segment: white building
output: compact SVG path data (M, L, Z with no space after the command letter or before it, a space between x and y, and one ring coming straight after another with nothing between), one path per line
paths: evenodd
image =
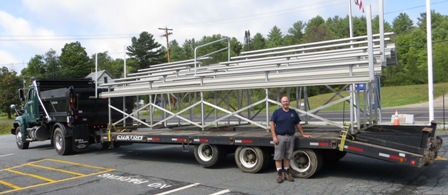
M98 71L98 77L97 84L111 83L115 83L114 79L111 74L108 71L104 70L100 70L102 71ZM84 78L92 78L90 79L95 80L96 75L95 72L93 72L91 73Z

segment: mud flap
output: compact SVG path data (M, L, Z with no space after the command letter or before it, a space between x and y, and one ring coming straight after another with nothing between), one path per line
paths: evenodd
M77 152L82 151L86 149L90 143L89 142L89 138L90 134L89 127L86 125L78 125L73 127L72 126L73 138L73 150Z

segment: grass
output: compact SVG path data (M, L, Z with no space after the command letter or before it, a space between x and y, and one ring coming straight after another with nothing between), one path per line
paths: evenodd
M428 101L428 87L426 83L422 85L396 86L388 87L381 87L381 101L382 107L391 107L419 103ZM329 93L310 97L309 100L311 109L318 107L322 105L330 98L335 94L333 93ZM434 85L434 98L441 97L444 93L448 93L448 83L439 83ZM340 103L323 110L342 110L344 107L344 103ZM363 104L363 93L360 93L361 107ZM341 93L344 97L350 94L349 92L345 91ZM345 103L345 109L348 109L349 104ZM331 101L335 101L341 98L339 96ZM291 102L291 105L295 106L297 104L295 102Z
M7 117L2 115L0 115L0 135L10 134L11 133L10 129L12 128L13 119L7 119Z

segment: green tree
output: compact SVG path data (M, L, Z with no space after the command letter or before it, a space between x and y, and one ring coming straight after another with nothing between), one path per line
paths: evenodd
M197 41L193 38L194 39L185 40L185 41L182 46L183 50L184 50L185 54L187 57L187 59L191 59L194 58L194 50L197 45L196 42Z
M57 74L58 75L63 75L64 73L59 62L59 58L57 55L55 50L51 49L49 51L45 53L44 58L45 64L45 68L46 74L42 77L45 78L58 78Z
M243 50L244 49L246 51L250 51L251 49L252 39L250 33L250 32L249 30L245 31L244 42Z
M356 36L363 36L367 34L367 28L366 17L362 16L363 17L354 17L352 21L353 21L353 35Z
M165 53L163 51L161 44L160 44L154 40L153 35L145 31L139 34L139 38L132 37L131 42L132 40L132 45L127 47L127 54L138 61L138 65L137 69L141 69L150 67L150 65L162 63L168 61L165 57Z
M267 48L271 48L276 47L283 46L283 37L284 37L281 31L281 29L276 26L274 26L270 31L268 34L267 38L266 45Z
M302 43L303 41L304 32L303 31L306 25L305 23L301 21L298 21L294 23L292 27L288 29L288 34L284 37L284 41L286 45L292 45Z
M33 77L42 77L44 76L46 71L45 67L44 56L40 55L35 55L28 63L26 68L22 69L21 74L24 77L30 78Z
M16 75L18 74L14 71L9 71L7 67L2 67L0 74L0 94L2 94L0 97L0 110L3 112L7 113L8 117L8 119L12 119L10 105L13 104L18 104L21 102L20 101L17 97L18 94L17 91L21 86L21 79Z
M393 31L397 34L408 33L413 27L413 22L410 18L406 13L400 13L399 16L395 17L392 23L393 27Z
M306 43L322 41L331 39L331 32L325 24L324 20L321 16L317 16L317 17L310 19L310 20L307 24L305 31L304 39Z
M62 52L59 58L59 62L60 62L63 73L61 74L55 75L55 77L72 78L82 78L86 76L90 73L91 67L89 63L89 58L85 49L79 42L74 42L67 44L62 48Z
M442 42L438 43L435 43L434 46L434 55L433 53L434 61L433 65L434 67L434 82L448 82L448 57L446 56L448 53L448 42Z
M171 53L170 57L171 62L185 60L189 59L184 49L185 48L182 48L176 40L172 40L170 43L170 53Z
M261 33L257 33L254 37L252 41L252 49L254 50L258 50L266 48L266 40Z
M338 16L336 16L332 18L328 18L326 21L326 24L331 32L333 38L338 39L350 37L349 31L350 31L349 25L348 16L346 18L342 18Z

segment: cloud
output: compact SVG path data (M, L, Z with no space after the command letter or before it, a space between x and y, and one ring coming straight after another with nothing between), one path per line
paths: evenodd
M71 0L67 1L53 0L24 0L18 6L26 16L16 16L0 11L0 19L6 19L6 23L0 22L6 30L1 34L20 35L31 35L37 40L5 42L9 47L0 46L0 48L16 56L20 53L27 53L15 58L28 60L36 54L43 54L51 48L55 50L60 56L60 49L67 43L79 41L89 54L92 55L97 52L109 51L112 57L123 58L123 47L130 44L131 37L139 35L142 31L146 31L154 35L156 41L165 46L165 38L160 36L165 33L157 28L168 27L173 29L170 40L176 39L181 45L186 39L200 39L204 36L210 36L214 34L219 34L237 38L242 42L244 38L244 31L249 30L253 36L258 32L266 36L273 26L277 26L282 30L283 34L287 34L288 29L296 22L300 20L305 22L318 15L325 19L338 15L344 18L348 13L347 1L322 0L308 1L286 0L275 1L267 0L247 0L243 1L237 0L216 1L204 0L168 0L158 1L136 0L129 1L121 0ZM363 13L353 8L353 16L359 16ZM108 35L109 38L101 37L97 35ZM376 1L370 1L375 5Z

